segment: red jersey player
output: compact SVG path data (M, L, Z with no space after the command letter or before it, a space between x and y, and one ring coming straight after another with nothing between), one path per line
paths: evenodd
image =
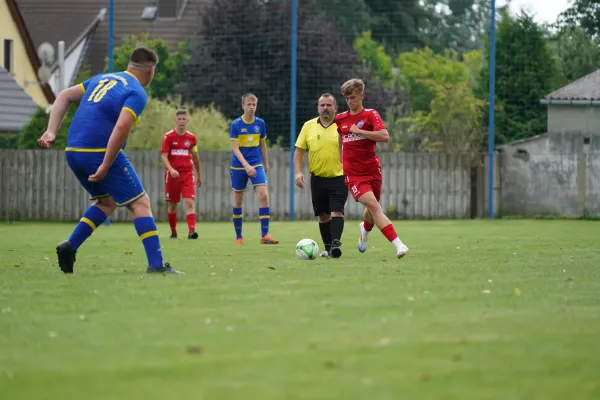
M365 85L361 79L352 79L341 85L341 93L345 98L350 110L336 115L335 121L338 129L344 177L345 182L354 199L366 207L363 214L363 221L360 225L360 235L358 243L358 251L363 252L367 251L368 241L368 235L374 226L378 227L386 238L395 246L398 258L404 257L409 249L399 238L391 222L383 212L379 203L382 184L382 174L380 161L375 152L376 142L387 142L389 138L387 129L378 112L373 109L365 109L362 104Z
M195 187L201 186L201 177L200 164L196 144L196 137L185 129L189 121L187 110L177 110L175 118L176 129L164 134L161 151L161 159L166 169L165 174L165 194L167 205L168 219L171 230L171 238L177 238L177 206L182 196L184 205L188 227L188 239L197 239L199 235L195 232L196 216L194 207ZM193 167L196 171L196 178L194 180Z

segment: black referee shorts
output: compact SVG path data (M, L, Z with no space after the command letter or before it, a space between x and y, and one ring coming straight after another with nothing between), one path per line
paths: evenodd
M315 217L323 213L339 212L343 214L346 201L348 197L348 190L345 184L343 176L328 178L311 175L311 195Z

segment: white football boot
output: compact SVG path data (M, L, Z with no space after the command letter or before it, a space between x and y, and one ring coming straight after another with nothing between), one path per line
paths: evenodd
M363 253L367 250L368 246L368 232L364 228L364 222L360 222L360 236L358 242L358 248L359 252Z

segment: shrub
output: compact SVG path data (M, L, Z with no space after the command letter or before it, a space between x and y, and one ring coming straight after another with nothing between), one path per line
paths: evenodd
M181 104L181 97L172 97L162 100L149 97L146 108L141 116L141 123L133 129L130 135L127 147L129 149L160 149L163 135L174 128L175 111L180 108L185 108L190 115L188 130L196 136L199 150L230 150L229 133L230 122L213 106L200 108L187 104Z

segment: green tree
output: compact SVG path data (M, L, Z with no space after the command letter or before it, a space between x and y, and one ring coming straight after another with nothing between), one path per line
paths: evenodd
M487 0L424 0L423 7L433 15L433 21L425 26L422 30L435 52L442 52L446 49L462 53L474 50L482 50L485 46L485 40L489 31L489 23L491 11L491 2Z
M415 112L421 111L427 113L431 110L431 103L436 95L436 86L430 83L447 84L456 84L462 82L468 82L473 84L473 74L479 70L481 62L481 52L477 51L468 53L461 57L457 52L451 52L447 50L442 54L435 54L431 48L423 48L400 54L396 61L400 74L400 78L407 90L407 94L410 98L410 109Z
M193 57L183 66L187 85L181 87L180 92L185 100L199 106L216 105L227 118L233 119L241 114L241 95L246 92L254 92L259 98L257 115L266 120L268 137L274 143L280 135L284 137L282 144L288 145L290 97L290 14L287 2L246 0L235 2L224 0L211 0L203 3L201 13L202 17L193 45ZM297 113L296 127L298 131L305 121L316 116L318 96L324 92L329 92L336 96L341 110L346 107L340 94L340 86L345 80L359 76L365 81L369 106L383 110L389 103L391 98L390 91L382 87L367 69L362 69L356 52L334 25L315 16L307 8L299 7L298 20L298 69L296 109Z
M554 89L556 70L555 59L549 47L548 40L545 36L543 29L534 22L531 16L522 11L516 18L511 17L506 11L502 11L500 21L497 28L496 55L496 71L495 102L498 110L495 114L495 121L496 141L501 143L529 137L545 132L546 126L546 109L544 105L540 104L540 100ZM479 96L484 99L488 99L489 63L489 52L486 48L486 61L480 75L481 86Z
M485 135L485 131L482 122L483 115L484 101L475 97L471 87L467 81L452 83L440 83L431 80L428 84L434 93L430 106L430 112L419 111L408 117L404 118L399 122L406 124L408 133L404 138L404 143L409 140L407 147L413 146L413 150L422 151L433 151L459 155L468 155L473 161L480 155L482 148L482 140Z
M598 69L600 65L600 43L596 40L591 38L585 29L579 27L567 26L555 36L552 45L556 57L557 65L557 78L556 87L562 87Z
M141 118L141 123L132 129L127 145L127 149L133 149L156 150L160 149L164 133L173 129L176 109L185 108L191 117L187 129L196 136L198 149L203 150L219 150L230 149L229 132L230 120L226 119L221 113L212 106L199 108L183 103L179 96L157 99L149 97L147 105Z
M555 25L562 29L567 26L583 28L590 36L596 39L600 38L600 0L572 0L570 3L570 7L560 14Z
M459 58L456 52L446 51L444 55L434 53L430 48L400 54L397 61L401 74L401 78L407 88L410 99L411 114L395 120L397 134L394 138L396 143L396 150L411 151L441 151L456 154L466 154L474 156L480 151L481 141L484 131L482 123L483 101L474 96L473 85L481 68L483 58L480 51L472 51Z
M374 40L373 41L371 31L365 31L362 35L355 39L354 44L354 48L357 52L360 60L364 67L371 69L376 79L377 79L382 83L388 85L393 81L393 62L391 57L386 52L385 48Z
M421 31L424 27L428 26L433 16L431 12L424 9L418 0L398 0L394 1L382 0L306 0L305 4L312 14L324 20L333 22L343 35L352 42L366 31L371 31L373 39L382 45L393 54L427 45L426 38Z
M155 75L152 82L146 89L148 95L157 98L163 98L175 94L177 86L183 83L183 79L180 67L189 57L189 49L185 43L180 43L175 51L171 51L164 40L156 38L150 38L148 34L144 33L140 37L133 35L124 37L122 44L114 49L114 56L113 65L115 71L125 70L129 62L130 55L134 48L138 46L146 46L155 50L159 58L159 65L156 69Z

